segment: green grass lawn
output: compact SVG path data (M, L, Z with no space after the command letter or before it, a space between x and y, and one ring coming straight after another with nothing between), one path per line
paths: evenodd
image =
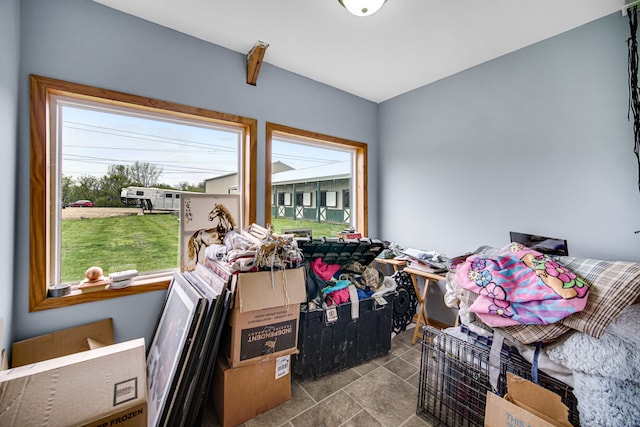
M179 221L175 216L167 214L141 215L62 221L61 279L63 283L82 280L87 268L96 265L102 267L106 275L111 272L133 269L143 272L179 267Z
M92 266L100 266L106 274L131 269L146 272L179 267L179 221L175 216L168 214L138 215L76 220L62 220L61 279L63 283L83 280L86 269ZM314 238L325 237L335 237L346 225L339 224L318 223L314 221L292 220L279 218L273 220L274 231L279 234L282 229L301 228L312 228Z
M275 233L281 233L281 229L309 228L313 229L312 234L313 238L328 237L337 237L337 233L347 227L347 224L318 223L317 221L301 220L296 220L281 218L272 218L272 225Z

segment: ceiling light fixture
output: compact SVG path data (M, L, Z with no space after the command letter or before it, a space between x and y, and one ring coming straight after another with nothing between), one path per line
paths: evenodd
M348 10L351 14L358 16L369 16L375 13L382 7L386 0L338 0L340 4Z

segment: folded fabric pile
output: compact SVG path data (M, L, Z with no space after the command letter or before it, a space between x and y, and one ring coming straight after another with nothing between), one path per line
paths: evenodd
M551 360L573 371L574 381L574 394L578 401L581 426L626 426L637 425L640 420L640 303L627 308L608 326L600 339L595 338L585 333L577 332L560 341L549 346L547 353Z
M589 292L584 309L568 316L554 323L544 324L526 324L502 327L502 330L513 339L524 344L551 343L568 334L577 331L584 332L596 338L600 338L609 324L627 307L640 297L640 263L600 260L563 256L553 258L557 263L589 284ZM463 287L458 281L458 267L452 267L446 278L446 292L444 300L446 305L453 308L459 308L460 320L464 325L475 325L492 332L492 327L484 322L469 309L480 295ZM502 250L484 246L477 249L473 254L490 260Z
M499 256L501 249L481 247L475 251L458 259L447 276L445 304L450 307L459 307L460 322L475 330L481 330L490 334L497 328L517 344L519 352L526 357L525 353L534 354L535 343L543 343L540 355L554 365L538 364L541 370L574 387L574 394L577 399L581 426L620 426L639 425L640 413L640 308L635 302L640 301L640 263L620 261L610 261L563 256L551 258L565 272L571 272L590 285L584 308L555 322L544 324L523 324L501 327L488 325L482 315L471 310L480 295L468 289L468 284L460 283L458 269L468 260L480 264L479 259L492 260ZM553 373L570 371L571 377L567 379L565 374L557 375Z
M583 310L586 304L590 285L571 271L557 263L554 259L514 242L490 257L479 255L471 255L464 261L456 265L455 272L456 284L478 295L469 310L477 315L482 321L492 327L501 327L525 324L547 324L554 323L572 314Z

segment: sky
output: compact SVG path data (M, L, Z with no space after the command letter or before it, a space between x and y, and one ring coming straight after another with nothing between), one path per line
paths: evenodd
M71 107L63 107L63 138L62 173L66 176L78 177L82 175L91 175L100 177L106 174L109 166L114 164L131 165L136 161L154 164L163 170L158 180L162 183L173 185L186 181L193 184L197 184L205 179L237 171L238 159L239 134L235 132L223 131L213 128L198 127L139 117L108 113Z
M136 161L154 164L163 170L157 182L176 186L183 181L195 185L206 179L237 172L239 160L240 133L234 130L183 124L146 117L121 114L82 108L65 104L62 108L62 174L76 178L85 174L100 177L106 174L110 165L117 164L129 166ZM339 161L349 161L350 153L275 140L272 143L272 162L281 161L297 169L313 167Z

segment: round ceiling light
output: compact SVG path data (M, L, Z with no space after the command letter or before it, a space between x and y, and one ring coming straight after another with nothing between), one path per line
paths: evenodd
M348 10L351 14L358 16L369 16L375 13L382 7L386 0L338 0L340 4Z

